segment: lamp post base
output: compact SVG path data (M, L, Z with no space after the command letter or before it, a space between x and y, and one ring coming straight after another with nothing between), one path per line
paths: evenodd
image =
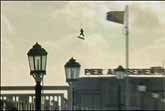
M36 96L35 105L35 110L37 111L41 111L41 92L42 86L41 88L40 82L38 82L36 83L35 92L35 98Z

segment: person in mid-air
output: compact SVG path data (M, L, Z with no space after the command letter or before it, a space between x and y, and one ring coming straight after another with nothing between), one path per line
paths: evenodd
M84 38L85 34L84 36L84 31L81 27L80 32L80 36L81 34Z
M81 27L80 31L80 35L77 37L84 40L85 38L84 39L85 34L84 36L84 31Z

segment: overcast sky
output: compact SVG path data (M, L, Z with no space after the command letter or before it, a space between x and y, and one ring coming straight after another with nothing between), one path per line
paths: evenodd
M129 15L130 37L130 67L144 68L148 68L152 66L162 66L165 61L165 2L95 2L80 2L82 1L74 2L45 2L38 1L24 2L26 1L18 2L2 2L1 3L1 74L1 85L34 85L35 82L30 74L29 65L27 55L28 50L37 42L48 51L47 70L47 74L44 79L46 85L59 85L66 84L65 82L64 65L70 57L74 57L79 61L82 66L82 71L86 68L115 68L119 65L125 65L125 37L123 33L123 25L107 21L106 18L106 12L113 10L124 10L125 5L129 4ZM81 40L76 37L79 35L80 28L84 28L86 40Z

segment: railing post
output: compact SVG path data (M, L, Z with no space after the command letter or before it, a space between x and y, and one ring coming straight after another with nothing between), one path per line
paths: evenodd
M62 94L61 99L61 110L64 110L64 96Z

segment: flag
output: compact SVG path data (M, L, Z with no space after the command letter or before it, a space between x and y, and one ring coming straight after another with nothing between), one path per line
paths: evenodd
M123 24L124 24L124 11L109 11L111 12L107 12L107 18L106 16L107 20L118 23Z
M127 4L124 11L111 11L107 12L106 19L109 21L115 22L121 24L125 25L124 26L124 31L127 36L128 34L128 6Z

